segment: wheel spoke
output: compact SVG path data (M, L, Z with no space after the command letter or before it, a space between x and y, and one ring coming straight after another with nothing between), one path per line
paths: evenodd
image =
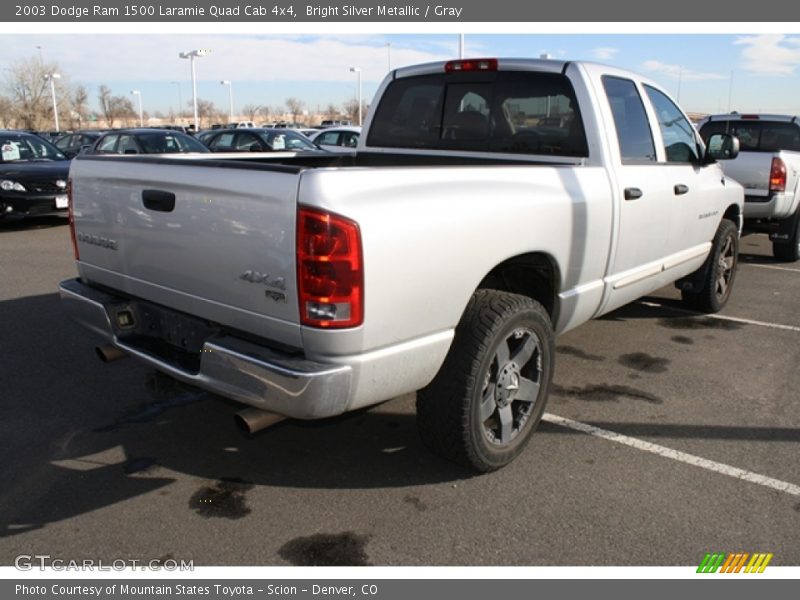
M540 384L524 377L520 377L520 387L515 399L524 402L535 402L538 396Z
M503 340L499 345L495 354L495 358L497 362L498 370L501 369L508 363L510 355L508 344L508 340Z
M488 390L482 399L480 407L480 417L481 423L485 423L494 413L497 408L493 388L490 386Z
M528 335L523 343L515 352L511 358L520 368L524 367L529 362L537 347L535 339L530 335Z
M729 256L724 258L721 262L721 264L725 266L724 267L726 271L730 271L733 268L734 264L734 258L731 256Z
M728 282L724 276L720 276L717 282L717 295L722 296L726 293L728 286Z
M500 441L502 444L506 444L510 442L513 429L513 414L511 405L510 404L498 409L498 413L500 418Z

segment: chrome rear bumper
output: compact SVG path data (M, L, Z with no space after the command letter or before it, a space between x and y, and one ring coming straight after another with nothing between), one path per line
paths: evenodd
M205 340L200 356L199 369L196 373L118 337L112 324L112 318L130 299L110 294L87 285L76 279L69 279L59 284L62 304L73 319L114 345L159 370L187 383L258 408L293 418L306 419L324 418L344 413L348 408L352 382L352 370L350 366L325 364L282 353L230 335L216 335Z

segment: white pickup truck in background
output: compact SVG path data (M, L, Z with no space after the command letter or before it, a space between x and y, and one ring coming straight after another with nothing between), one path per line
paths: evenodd
M705 139L716 133L726 133L736 136L740 142L740 153L734 160L726 161L723 166L725 173L745 187L745 228L750 231L768 233L772 242L774 258L789 262L800 260L800 168L800 123L797 116L731 113L706 117L699 125L700 134Z
M78 157L71 166L71 225L79 278L61 283L62 303L73 317L105 340L99 352L108 359L125 352L179 379L249 405L239 416L253 431L281 417L324 418L417 391L417 420L424 443L445 457L483 472L504 466L521 452L544 412L554 367L554 336L676 281L686 302L705 311L718 311L729 299L735 275L743 206L742 186L725 177L716 159L736 157L737 140L722 133L703 143L684 114L658 85L627 71L589 63L536 60L473 59L398 68L383 80L354 155L238 155Z

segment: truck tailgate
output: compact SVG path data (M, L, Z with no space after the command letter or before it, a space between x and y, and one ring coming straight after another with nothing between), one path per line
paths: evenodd
M131 157L108 159L104 157L75 159L71 170L73 206L79 255L78 267L81 278L224 325L293 346L300 346L299 318L295 279L295 226L299 168L212 160L174 159Z
M735 160L725 161L720 162L725 175L740 183L745 189L746 196L765 199L769 196L770 176L772 161L775 154L767 152L741 151Z

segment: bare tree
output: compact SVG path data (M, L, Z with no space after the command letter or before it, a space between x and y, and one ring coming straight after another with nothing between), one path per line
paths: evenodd
M137 119L137 114L132 102L128 97L120 95L114 96L106 85L100 85L98 100L99 98L102 113L108 127L113 128L118 120L123 122L125 125L129 125L133 120Z
M69 99L70 103L70 116L69 120L70 128L81 128L83 123L89 120L90 115L88 106L89 96L87 89L83 85L78 85L72 92Z
M58 63L51 63L43 64L40 60L31 58L15 61L7 70L5 85L8 99L12 102L11 112L12 118L18 127L37 130L46 128L53 120L53 113L49 82L45 79L45 75L59 72ZM68 86L63 79L54 79L57 101L63 103L65 95L64 91ZM62 108L59 104L59 113Z
M286 99L286 105L290 114L292 115L292 122L295 126L297 123L297 118L303 111L305 103L300 100L292 97Z
M214 122L225 121L225 113L214 104L213 101L198 99L197 102L198 120L199 119L201 128L210 126Z
M0 96L0 125L4 128L11 128L13 125L13 102L8 98L4 96Z
M330 119L338 119L341 115L341 111L339 107L332 103L329 103L325 111L325 116Z
M242 114L248 118L245 120L256 121L258 115L262 110L264 106L252 104L248 104L241 108Z

